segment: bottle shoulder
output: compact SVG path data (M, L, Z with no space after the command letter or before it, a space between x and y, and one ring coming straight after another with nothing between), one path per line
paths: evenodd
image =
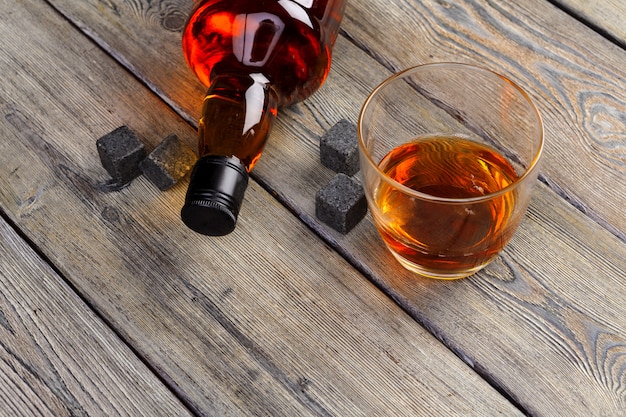
M282 105L304 99L319 87L326 77L330 66L331 50L345 4L345 0L268 0L255 2L235 0L227 1L210 0L198 3L183 33L183 50L190 66L202 82L209 86L214 77L223 73L256 72L265 74L279 93Z

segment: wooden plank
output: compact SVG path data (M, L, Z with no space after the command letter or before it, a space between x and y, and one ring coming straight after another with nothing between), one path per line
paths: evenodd
M626 48L626 3L622 0L604 0L600 1L578 0L552 0L557 4L583 21L588 22L593 26L619 43L621 46Z
M0 79L0 125L4 138L0 143L0 201L5 212L54 263L75 288L176 391L190 409L200 415L492 415L522 415L511 404L326 245L255 183L250 184L238 229L222 239L209 239L183 229L178 214L184 183L163 194L142 177L120 192L107 192L102 186L107 178L95 152L95 139L123 123L135 129L151 146L171 131L190 142L195 132L104 53L39 0L0 1L1 64L5 75Z
M344 28L345 34L336 45L334 66L326 85L307 102L283 110L267 151L255 169L257 177L311 226L477 370L535 415L552 415L618 415L624 408L624 377L625 327L623 299L626 251L623 240L624 218L622 213L624 178L621 150L624 98L620 83L624 52L546 3L528 0L523 2L390 2L373 0L365 3L350 2ZM342 116L354 120L367 93L393 70L424 62L446 60L481 62L520 81L538 103L545 118L548 146L544 179L558 194L542 185L517 236L497 262L474 278L452 284L420 280L402 270L385 251L369 219L344 238L329 230L314 219L314 194L333 174L318 165L317 155L318 136ZM168 32L119 4L117 15L95 14L86 1L77 7L64 0L54 0L56 6L83 26L109 28L90 32L116 54L124 56L141 76L155 81L164 66L177 72L184 63L179 51L179 34ZM196 114L201 88L184 92L177 90L192 74L182 80L170 79L157 87L189 114ZM137 28L133 46L112 29L120 24ZM147 39L162 44L157 55L145 49ZM382 66L353 46L357 43ZM183 11L190 2L175 2Z
M0 416L74 416L91 415L144 416L190 416L189 412L140 360L81 300L68 286L15 232L4 220L0 218L0 349Z

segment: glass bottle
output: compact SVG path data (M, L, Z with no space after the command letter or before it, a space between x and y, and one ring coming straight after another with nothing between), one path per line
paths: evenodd
M193 170L181 218L188 227L199 233L216 236L227 234L234 230L239 210L248 181L248 174L260 157L279 107L302 101L318 89L326 79L330 68L332 47L336 39L347 0L201 0L196 3L183 32L183 51L189 65L199 79L208 87L199 124L199 159Z

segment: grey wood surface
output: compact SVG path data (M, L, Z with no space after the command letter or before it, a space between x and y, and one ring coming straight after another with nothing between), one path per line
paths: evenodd
M622 0L604 0L600 1L588 0L553 0L562 8L583 21L593 26L623 47L626 47L626 29L624 22L626 19L626 3Z
M162 383L131 350L128 346L113 333L54 271L4 220L0 219L0 339L0 416L84 416L88 415L117 416L191 416L167 386Z
M266 153L255 170L256 179L273 191L306 222L470 364L528 411L540 415L578 413L582 407L603 416L617 413L624 408L624 394L619 388L623 379L624 325L624 283L626 250L623 242L624 168L622 156L624 92L621 87L623 51L546 2L535 1L490 3L398 2L349 3L343 35L336 46L333 72L323 89L305 103L283 110ZM355 118L368 92L394 70L418 63L439 60L458 60L483 63L510 76L529 90L545 118L547 142L543 179L548 186L540 186L526 222L498 262L472 279L454 284L416 280L393 262L382 246L371 223L365 222L345 238L332 232L314 219L314 193L333 175L319 165L316 157L318 136L340 117ZM183 66L177 38L160 27L135 11L125 11L117 20L134 22L125 26L137 28L135 40L148 31L147 38L162 37L167 46L156 54L136 53L142 46L129 44L112 30L98 32L92 36L126 58L143 78L156 79L162 65ZM185 93L177 87L188 82L189 75L181 82L171 79L154 84L193 117L195 111L192 96L202 97L202 86ZM74 21L103 22L85 5L79 10L62 1L55 2ZM589 351L598 349L607 362L588 361ZM610 343L598 345L598 334L609 334ZM581 321L592 323L599 333L581 327ZM497 349L486 348L492 339L503 342ZM608 363L613 371L599 379ZM599 309L598 300L610 307ZM598 397L595 390L602 389L605 395ZM189 2L179 2L182 11ZM562 307L554 311L552 303Z
M248 191L236 233L213 242L185 233L177 218L186 183L167 193L159 193L142 179L120 193L101 193L102 174L92 146L95 138L122 123L130 123L152 147L171 130L193 144L194 132L65 22L53 17L41 1L22 1L21 26L4 30L2 65L12 75L2 81L5 93L3 130L10 133L2 171L2 208L111 324L171 385L196 412L349 414L484 415L516 413L486 382L530 415L623 415L626 408L626 256L624 207L626 191L624 150L626 139L624 50L545 1L374 1L349 3L328 83L308 101L282 110L267 150L254 171L255 182ZM383 248L369 217L346 237L333 232L314 218L314 193L334 175L318 162L318 136L341 117L355 120L367 93L394 70L421 63L445 60L481 63L511 77L529 91L544 117L547 145L542 180L518 234L495 263L471 279L451 283L418 279L400 268ZM191 1L50 1L58 11L194 126L204 90L183 63L179 31ZM373 282L442 343L430 336L375 289ZM30 50L15 33L24 33L29 21L37 30ZM16 12L5 7L4 21L14 21ZM476 372L471 373L444 345Z
M110 192L95 149L95 139L121 124L128 124L151 146L171 131L191 141L195 132L124 69L43 2L34 0L0 1L1 64L6 76L0 80L3 138L0 155L0 200L3 212L56 267L59 273L196 415L460 415L523 415L519 410L424 329L257 184L250 184L238 231L219 240L208 240L183 228L177 215L185 183L163 194L142 177L120 191ZM53 323L74 310L51 299L61 312L46 317ZM24 396L36 405L46 400L44 388ZM38 359L26 349L20 356L25 365ZM111 372L106 355L99 358L103 373ZM75 396L86 395L80 386L66 387ZM102 397L125 400L103 387ZM88 415L114 415L105 411L91 410ZM2 386L8 395L14 395L12 386ZM37 315L26 308L24 315ZM8 416L13 410L0 410Z

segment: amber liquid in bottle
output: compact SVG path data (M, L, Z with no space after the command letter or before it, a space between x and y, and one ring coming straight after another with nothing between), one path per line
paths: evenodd
M317 90L325 80L330 68L332 47L336 39L346 0L206 0L197 2L183 33L183 50L188 63L197 76L209 89L204 101L203 113L199 123L199 164L194 171L182 216L187 225L200 233L216 235L229 233L233 229L247 180L247 174L253 167L261 154L279 107L303 100ZM203 179L213 175L216 180ZM224 184L219 178L228 177ZM228 168L217 167L224 163Z
M427 199L413 198L383 181L375 194L375 202L380 211L377 219L383 238L392 250L411 262L428 270L439 271L443 275L473 268L482 265L498 253L511 237L517 219L510 219L515 205L514 190L488 199L471 203L440 203ZM411 189L430 196L451 199L481 197L503 189L519 178L516 171L504 157L490 147L457 137L443 137L439 136L419 140L397 147L381 160L379 168L397 182Z

